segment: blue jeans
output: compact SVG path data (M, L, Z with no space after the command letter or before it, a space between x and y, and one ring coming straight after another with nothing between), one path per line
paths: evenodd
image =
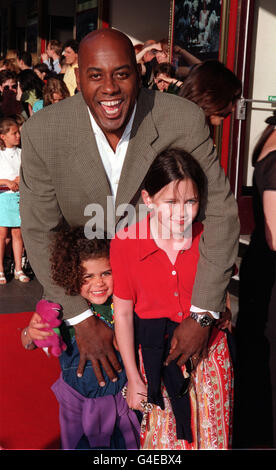
M115 395L121 391L127 380L126 375L119 352L116 351L116 353L118 360L122 366L122 372L117 374L118 379L117 382L112 382L108 377L104 370L102 369L103 376L106 384L104 387L99 386L98 382L93 369L91 362L87 361L84 370L82 378L77 377L77 372L80 356L75 336L71 336L70 341L66 341L67 345L67 350L63 352L61 356L59 357L63 380L82 395L88 398L95 398L110 395Z

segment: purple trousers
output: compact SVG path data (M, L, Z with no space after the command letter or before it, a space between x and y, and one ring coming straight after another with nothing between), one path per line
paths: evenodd
M66 450L75 449L82 436L86 436L91 447L95 448L100 447L110 447L110 440L116 425L120 430L124 438L127 449L136 450L140 448L140 424L134 411L129 409L126 401L120 391L116 396L108 395L103 397L91 398L86 398L66 383L61 376L51 387L59 403L59 412L61 436L62 448Z

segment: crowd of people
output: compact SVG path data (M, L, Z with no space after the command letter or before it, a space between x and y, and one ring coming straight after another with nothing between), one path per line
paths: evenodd
M52 388L59 403L62 449L231 449L233 437L235 363L233 353L231 310L227 289L235 267L239 238L239 223L237 205L218 158L213 140L213 132L233 111L242 89L241 81L218 60L201 61L177 45L173 53L182 55L187 65L177 70L170 64L167 41L150 40L134 47L128 37L116 30L106 29L89 33L79 44L73 39L62 46L58 41L50 41L38 64L33 65L27 53L17 54L16 59L3 59L0 73L1 108L0 137L0 220L1 248L0 283L5 285L4 259L10 235L15 263L14 276L22 282L30 281L19 264L24 248L32 268L43 288L49 311L52 303L59 305L58 335L36 311L21 336L23 346L31 351L41 344L45 347L61 336L65 346L59 354L61 375ZM275 270L275 224L266 211L274 202L275 185L268 175L275 161L274 132L270 136L268 151L262 142L257 158L266 177L265 184L259 187L265 215L262 227L262 242ZM96 233L87 222L90 204L101 206L103 217ZM110 237L111 217L108 204L112 200L115 231ZM275 307L275 274L270 277L270 287L274 286L270 311ZM268 341L274 345L274 331L272 318ZM145 214L137 221L134 214L142 208Z
M0 60L0 140L1 149L0 186L0 203L1 207L0 230L0 285L7 285L6 271L11 271L15 278L22 282L29 282L30 279L22 269L26 255L21 234L21 220L19 210L19 174L21 162L21 147L20 130L25 121L38 111L45 107L68 97L78 91L74 69L77 65L78 42L74 40L68 41L63 45L58 41L53 40L48 43L46 52L41 55L41 61L34 65L31 53L25 51L9 52L8 56Z

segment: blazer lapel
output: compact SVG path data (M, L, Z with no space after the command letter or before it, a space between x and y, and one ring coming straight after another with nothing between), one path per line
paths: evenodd
M92 203L96 202L104 207L106 206L106 196L111 195L111 191L108 179L99 153L94 134L92 129L87 107L82 97L81 96L74 109L75 116L72 122L76 124L76 128L72 129L72 136L74 139L73 146L74 150L72 154L73 158L72 164L74 167L76 173L80 179L80 183Z
M158 138L158 133L152 118L151 110L153 105L151 102L151 96L147 95L144 90L141 90L138 99L136 112L131 133L127 152L121 174L116 199L116 208L121 204L131 203L135 206L140 197L140 188L146 174L152 162L156 155L156 151L152 148L151 144Z

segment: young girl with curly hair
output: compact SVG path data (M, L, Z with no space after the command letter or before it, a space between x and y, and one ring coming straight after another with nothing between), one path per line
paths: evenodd
M119 352L117 352L118 359L122 365L122 369L116 381L111 381L103 370L105 385L100 386L95 375L91 362L87 362L82 377L77 374L80 357L73 326L68 326L63 322L60 327L61 334L68 348L59 357L62 372L60 377L52 387L60 406L60 416L61 438L63 449L97 448L126 449L139 449L139 438L140 426L135 412L129 409L123 397L121 392L126 382L126 376ZM75 295L79 294L86 299L93 315L98 317L98 321L103 321L108 329L113 329L113 280L109 257L109 241L105 239L95 239L90 240L86 238L82 227L63 229L56 234L53 241L50 261L53 281L58 285L63 287L68 295ZM22 334L22 345L31 349L35 347L32 341L44 339L47 347L47 337L50 333L42 330L47 326L42 323L39 315L35 313L32 318L29 325Z

